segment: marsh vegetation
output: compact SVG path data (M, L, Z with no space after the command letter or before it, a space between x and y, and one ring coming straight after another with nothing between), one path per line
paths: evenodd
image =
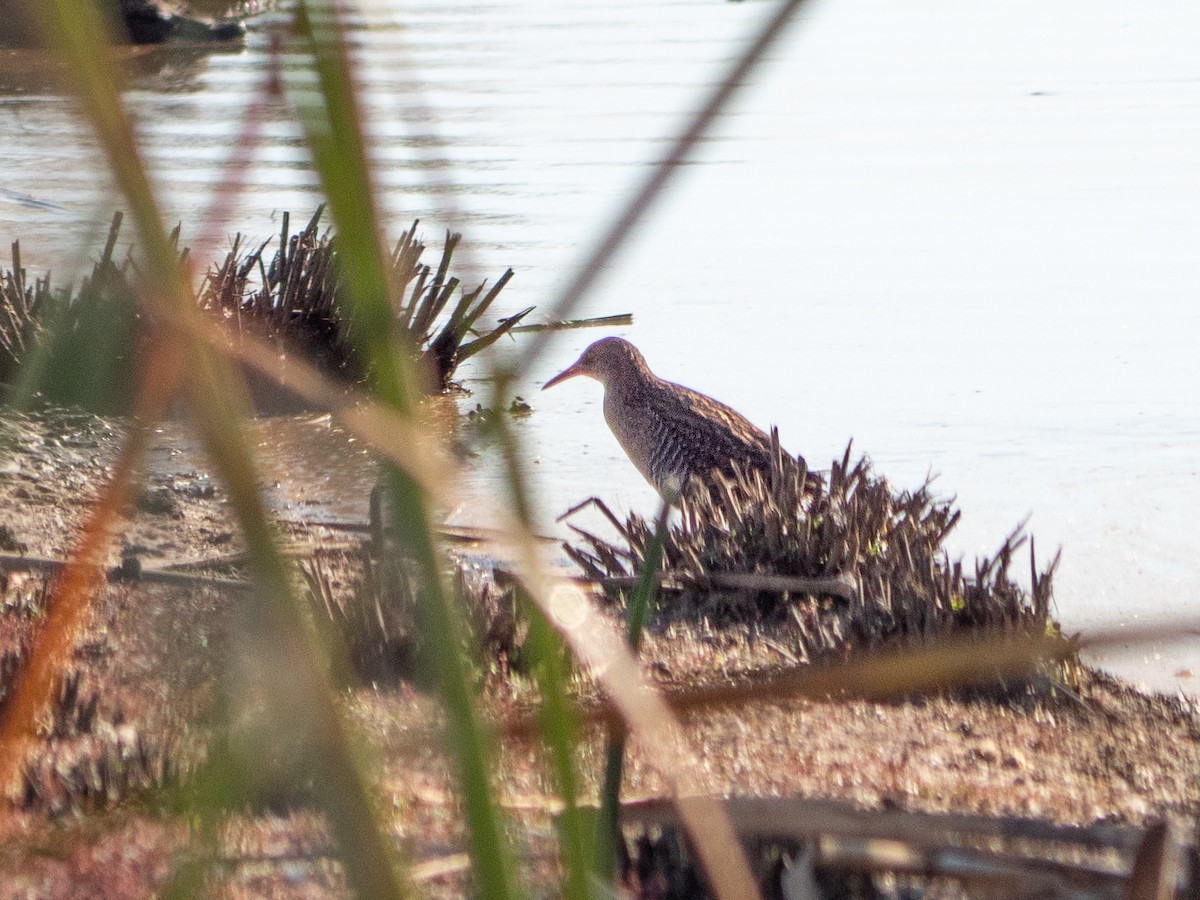
M512 272L482 282L454 274L464 238L449 231L432 265L417 224L385 242L354 66L337 4L299 3L275 38L291 64L287 97L327 202L297 231L284 214L277 237L235 235L223 259L195 260L184 236L207 222L167 229L89 4L46 3L47 41L112 172L118 216L88 278L67 286L27 267L17 240L0 289L0 510L0 781L6 786L1 873L21 891L115 895L606 896L615 888L640 896L940 896L947 880L967 895L992 891L1110 896L1195 881L1196 852L1182 836L1200 808L1200 717L1188 701L1144 696L1079 662L1080 638L1061 635L1051 596L1057 556L1044 563L1019 527L988 558L962 560L946 544L961 512L929 486L898 490L851 450L813 474L778 455L771 473L739 473L689 493L655 519L603 510L609 534L578 527L563 549L578 571L552 566L554 543L537 535L516 415L532 412L511 390L556 334L522 331L531 307L497 319L492 307ZM294 514L300 503L268 503L255 410L307 409L312 429L343 428L375 461L370 518L342 523ZM550 323L573 322L587 290L800 5L780 3L560 291L537 306ZM465 464L421 413L468 358L489 360L476 426L503 464L505 491L498 530L445 529L439 512L485 501L461 494ZM174 427L188 428L207 457L203 472L152 454ZM262 136L248 116L217 204ZM891 857L855 840L889 840ZM514 353L489 356L502 338Z

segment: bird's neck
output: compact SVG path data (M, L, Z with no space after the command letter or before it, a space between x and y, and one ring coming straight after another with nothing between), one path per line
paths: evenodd
M625 371L620 377L607 379L604 384L606 402L625 403L637 402L644 399L655 387L661 380L647 369Z

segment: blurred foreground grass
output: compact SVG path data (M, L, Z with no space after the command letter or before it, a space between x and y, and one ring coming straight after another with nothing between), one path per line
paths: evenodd
M414 892L374 785L375 766L350 728L330 673L349 669L343 635L316 622L258 492L258 464L245 427L250 408L241 369L278 375L273 350L251 333L232 340L224 327L244 312L245 277L261 259L261 249L221 265L198 304L190 259L167 229L136 145L102 36L105 26L86 0L48 0L37 7L53 49L106 156L137 239L137 270L117 266L113 240L75 303L61 305L43 326L56 336L37 354L29 310L52 291L26 282L18 260L5 284L6 313L17 324L5 349L22 364L13 374L19 399L59 383L63 393L86 382L129 384L120 406L132 412L125 444L86 520L65 571L45 596L30 597L44 623L30 634L28 652L4 674L11 684L0 711L0 784L16 784L38 721L61 700L69 647L101 587L100 561L135 490L148 435L172 403L182 397L220 476L244 539L253 586L238 602L236 638L221 669L216 732L233 734L232 722L254 718L250 739L217 739L173 798L190 838L168 888L169 897L201 894L225 816L254 803L263 784L278 776L267 761L284 757L329 824L349 885L359 897L404 897ZM416 414L427 385L419 359L431 355L446 373L464 352L482 350L520 317L472 343L469 333L507 278L451 301L456 286L448 275L451 240L437 270L421 269L412 231L389 253L382 241L357 82L335 2L299 3L283 48L302 61L286 88L319 173L336 235L338 308L350 323L337 352L355 361L353 385L338 384L300 359L289 361L283 382L307 401L325 403L379 454L389 509L390 551L404 560L420 639L417 664L438 693L444 723L438 737L452 763L465 822L474 889L480 896L502 898L522 894L513 847L494 791L495 739L480 704L462 590L449 579L432 509L456 497L458 474ZM626 562L590 574L631 577L637 585L628 641L580 590L551 578L532 530L529 492L518 463L524 451L501 416L491 426L507 463L509 499L503 538L516 564L521 613L528 623L528 668L539 699L534 727L548 749L560 816L561 893L570 897L605 896L619 833L617 803L626 733L636 738L675 796L711 891L727 898L755 896L757 886L719 801L700 795L695 757L678 739L674 713L634 661L642 619L657 591L660 559L701 553L661 523L630 523ZM1024 673L1065 647L1044 633L1048 604L1034 572L1034 605L1043 632L939 650L909 651L853 671L813 670L798 691L875 691L882 695ZM589 285L789 19L799 4L783 3L680 132L680 136L551 307L553 319L566 319ZM570 696L575 665L592 670L614 713L600 822L593 825L581 807L578 749L583 722ZM329 246L316 238L316 220L294 240L288 234L262 281L280 287L258 303L264 312L292 316L288 288L321 280ZM504 410L516 370L496 372L494 408ZM957 613L951 595L965 593L961 572L945 576L947 617ZM532 366L549 335L539 333L516 365ZM85 379L72 361L84 357L110 361ZM864 539L854 552L878 556L881 546ZM66 706L77 719L87 711L74 697ZM442 330L430 333L436 318L448 309ZM252 118L245 123L247 142L256 140Z

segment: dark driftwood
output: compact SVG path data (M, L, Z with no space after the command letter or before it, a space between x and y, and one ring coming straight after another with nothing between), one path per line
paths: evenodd
M961 882L1011 891L1014 896L1062 896L1084 890L1091 896L1113 896L1127 879L1123 873L1081 864L1062 863L1018 855L983 851L959 847L919 848L894 840L843 841L839 838L818 838L813 864L844 871L887 872L925 877L952 878Z
M712 573L704 579L708 586L719 589L764 593L829 595L851 600L857 596L857 587L853 579L844 575L815 577L804 577L754 573ZM605 589L626 590L634 588L639 581L640 575L599 579L578 578L578 584L598 584ZM684 590L688 587L670 575L659 576L658 584L661 589L674 592Z
M1161 822L1144 829L1116 825L1064 826L1026 818L862 810L842 801L769 798L732 798L724 801L726 811L741 838L795 842L812 848L801 860L818 867L863 872L891 872L927 877L951 878L965 883L1008 887L1024 896L1034 893L1059 896L1083 892L1091 896L1167 897L1162 887L1175 884L1178 869L1161 861L1180 858L1178 843ZM673 801L656 799L623 804L623 823L645 827L679 826ZM1029 851L1032 844L1115 852L1123 861L1111 866L1050 860ZM1000 840L1018 843L1022 849L983 850L978 846Z
M480 543L499 542L507 538L506 534L496 529L461 525L457 526L444 525L436 530L442 539L452 543ZM373 527L370 523L362 522L303 520L282 520L281 525L315 528L324 528L329 530L368 534L372 533ZM537 540L548 543L558 543L558 538L541 535L533 535Z
M661 574L657 580L659 589L673 594L689 589L709 587L719 589L763 593L829 595L851 600L857 596L857 587L853 579L848 576L797 577L754 573L715 573L707 576L701 583L685 584L670 574ZM577 575L566 580L585 588L599 587L605 590L631 590L637 586L640 576L617 576L595 579ZM512 573L497 567L495 574L499 583L512 583L520 580Z
M724 800L728 814L737 829L744 834L775 838L800 838L832 833L846 839L871 840L894 840L925 848L936 848L959 842L964 838L1022 840L1046 843L1069 844L1090 849L1111 849L1127 855L1139 847L1145 833L1141 828L1105 823L1088 826L1058 825L1042 820L1018 817L993 817L970 814L945 814L883 810L864 810L844 801L821 799L736 797ZM650 799L623 804L624 821L650 826L674 824L675 806L669 799Z
M175 585L223 588L238 590L245 590L252 587L251 582L239 579L225 578L193 574L146 567L135 573L123 577L119 570L106 570L112 577ZM50 574L58 574L67 566L66 561L42 557L8 553L0 553L0 568L9 571L34 571ZM203 560L194 564L204 564Z

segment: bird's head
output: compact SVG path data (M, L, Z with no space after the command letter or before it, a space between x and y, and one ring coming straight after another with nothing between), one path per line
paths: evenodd
M608 337L591 344L574 364L552 378L543 386L544 390L574 376L584 375L594 378L607 386L611 380L649 371L641 354L631 343L620 338Z

